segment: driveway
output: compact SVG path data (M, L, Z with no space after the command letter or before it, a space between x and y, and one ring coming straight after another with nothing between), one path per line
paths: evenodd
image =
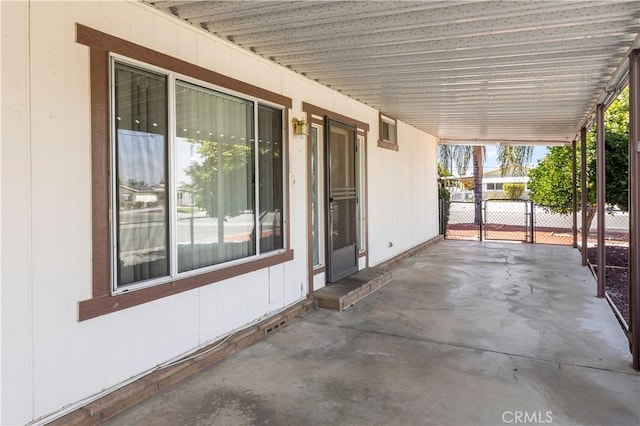
M344 311L315 310L253 345L155 395L110 420L107 425L232 425L251 424L290 425L431 425L568 424L640 425L640 375L632 369L628 342L605 300L596 298L595 282L588 269L580 265L579 251L569 247L520 244L442 241L395 266L391 283Z

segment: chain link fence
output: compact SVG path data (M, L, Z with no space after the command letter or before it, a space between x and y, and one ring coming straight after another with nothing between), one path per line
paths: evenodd
M542 205L531 203L530 206L532 213L533 227L533 243L563 245L573 245L574 238L573 229L573 219L572 208L569 206L558 206Z
M445 239L466 240L471 240L473 241L480 240L482 222L475 220L476 203L472 201L455 201L445 202L441 199L441 205L444 210L448 209L448 221L441 225Z
M623 211L618 208L611 208L609 207L605 209L605 239L608 245L617 245L615 243L628 244L629 240L629 217L628 213ZM597 236L598 216L595 208L590 207L588 211L590 215L594 215L589 229L588 240L594 243L597 241Z
M448 212L448 220L440 226L446 239L482 241L483 240L504 240L546 244L573 245L573 217L571 207L541 205L523 200L493 200L477 201L441 201L441 208ZM607 243L612 245L619 243L625 245L628 241L628 214L619 209L607 208L605 220L605 236ZM589 216L593 218L589 228L588 241L590 245L595 244L597 237L597 214L590 207ZM580 211L578 211L578 234L582 228ZM579 235L578 244L582 240Z
M441 201L441 211L447 211L441 217L441 231L446 239L478 241L493 240L529 243L564 245L572 246L574 242L574 228L572 208L568 206L555 206L539 205L525 200L487 200L478 202L457 200L447 202ZM617 208L609 208L605 209L604 227L605 251L605 283L606 293L623 328L628 330L629 312L628 261L629 226L629 214ZM586 236L586 250L588 263L596 277L597 274L597 255L598 219L596 209L589 207L587 214L588 232ZM582 228L582 212L578 209L575 245L582 251Z

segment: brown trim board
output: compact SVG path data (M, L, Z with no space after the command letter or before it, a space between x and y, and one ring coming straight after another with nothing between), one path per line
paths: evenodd
M319 116L327 116L332 119L343 122L343 123L352 125L356 127L365 131L369 131L369 124L334 112L325 109L303 101L302 111L308 114L313 114Z
M322 267L315 268L313 269L312 274L313 276L318 275L318 274L326 272L326 267L324 266L320 266Z
M111 271L110 266L109 184L110 180L110 163L108 90L108 52L90 50L90 64L91 84L90 88L91 110L92 190L92 293L93 297L105 296L110 294Z
M90 47L89 58L90 66L92 201L92 298L78 303L78 320L83 321L202 286L211 284L225 279L289 261L293 259L293 249L276 255L264 257L222 269L176 280L164 284L111 296L110 239L109 197L110 191L109 94L109 52L113 52L207 82L284 106L284 150L288 154L289 141L288 128L289 110L293 104L291 98L240 81L82 25L76 23L76 41ZM285 219L286 247L290 247L289 206L289 163L287 154L284 166L286 215Z
M438 235L417 245L406 250L378 264L374 265L376 268L389 269L397 265L401 261L410 257L421 251L430 247L440 241L444 240L444 236Z
M365 193L365 200L367 203L365 206L366 223L364 236L367 246L367 250L358 254L358 259L366 256L366 267L369 263L368 258L368 171L367 165L368 159L368 153L367 146L368 142L367 133L369 130L369 124L331 111L303 101L302 106L302 111L307 115L307 122L320 125L324 128L326 121L315 117L327 117L356 127L356 136L364 136L364 155L365 179L363 186ZM325 266L315 269L313 267L313 242L311 237L312 233L312 211L311 207L312 203L312 191L311 184L312 180L311 163L311 135L307 136L306 165L307 189L307 253L308 275L308 289L309 293L314 292L313 283L314 276L320 273L326 272ZM323 144L327 142L323 139Z
M80 24L76 22L76 41L87 46L96 51L117 53L135 59L163 68L242 93L279 104L288 108L292 108L292 99L283 95L250 84L162 53L102 32Z
M399 147L398 144L387 142L380 140L377 141L377 146L380 148L386 149L394 151L399 151Z
M165 297L207 285L240 275L248 273L293 260L293 250L289 250L283 253L228 267L222 269L172 281L146 288L114 295L108 294L101 296L95 296L90 299L79 302L79 310L78 314L79 322L125 309Z
M386 115L379 111L378 116L378 123L379 135L377 143L378 147L395 151L399 151L399 143L398 139L397 130L398 124L397 119L390 117ZM383 121L393 122L394 128L394 135L395 143L390 142L382 138L383 130ZM383 120L383 117L387 119L388 120Z

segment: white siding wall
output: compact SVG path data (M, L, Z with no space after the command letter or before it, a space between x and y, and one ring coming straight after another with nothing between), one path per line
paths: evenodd
M29 76L28 35L26 30L29 19L27 3L1 3L2 11L2 183L1 193L2 199L2 270L2 305L0 310L2 325L2 416L0 423L23 423L30 419L33 405L33 368L32 309L31 206L31 162L30 143Z
M378 131L375 125L369 135L368 159L369 187L369 264L373 266L399 254L438 235L438 210L436 156L436 141L434 137L399 121L397 128L399 151L377 148Z
M77 301L91 298L91 175L89 75L89 48L74 42L76 22L293 98L291 117L300 117L303 101L370 123L368 142L370 264L375 264L437 235L435 138L400 122L398 126L400 152L377 148L377 112L366 106L139 3L120 1L112 2L2 2L2 249L2 375L0 424L19 424L31 421L115 385L198 346L306 297L306 157L305 140L291 135L289 148L291 217L291 245L295 252L294 261L87 321L77 322Z

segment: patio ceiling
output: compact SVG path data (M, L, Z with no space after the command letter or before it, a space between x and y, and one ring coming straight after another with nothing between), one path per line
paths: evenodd
M143 1L347 95L451 143L466 141L545 144L572 141L590 119L597 103L607 103L609 94L625 86L627 55L631 48L637 47L640 28L640 1L530 1L259 1Z

